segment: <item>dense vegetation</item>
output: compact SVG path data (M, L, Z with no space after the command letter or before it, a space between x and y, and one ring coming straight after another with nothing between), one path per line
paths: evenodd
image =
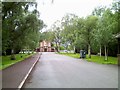
M45 32L47 35L46 39L47 39L51 40L54 44L56 48L57 51L59 52L61 46L62 46L67 50L74 50L76 54L78 52L79 52L80 49L83 49L87 51L89 59L90 57L91 59L91 53L94 54L98 54L98 52L100 56L103 55L105 55L105 60L107 60L107 57L108 55L113 56L117 56L117 53L119 53L119 49L118 46L119 46L118 42L115 36L120 34L120 25L118 25L120 22L120 6L119 8L120 3L119 0L117 1L113 1L112 7L110 7L108 8L103 6L95 8L92 13L92 14L86 17L81 17L74 15L76 14L71 14L69 13L64 16L60 21L58 20L55 22L49 31Z
M25 49L27 50L32 49L30 50L35 50L39 43L40 37L40 30L45 26L42 20L39 19L40 14L39 13L37 10L37 3L33 2L2 2L2 33L2 55L11 55L11 59L15 60L15 55L13 54L18 54L20 51ZM32 10L29 9L32 8Z
M91 14L92 15L90 15L86 17L80 17L74 14L70 14L70 13L66 14L61 20L57 20L51 27L52 28L46 31L48 32L45 32L41 33L40 30L45 26L42 20L38 19L40 15L38 11L37 10L37 4L34 2L3 2L0 4L2 8L2 55L11 55L11 59L15 59L14 53L15 54L16 54L25 49L28 50L33 50L39 45L39 41L41 41L45 39L51 41L53 46L55 46L56 49L59 53L59 50L63 49L70 50L74 50L75 53L77 53L82 49L86 50L88 54L88 57L91 58L91 54L94 54L105 55L105 59L106 61L108 55L112 56L116 56L119 51L120 44L118 42L116 38L117 35L120 35L120 24L119 26L120 20L120 4L119 0L117 1L113 1L113 2L112 6L108 8L103 6L95 8ZM30 10L28 10L32 7L34 9Z

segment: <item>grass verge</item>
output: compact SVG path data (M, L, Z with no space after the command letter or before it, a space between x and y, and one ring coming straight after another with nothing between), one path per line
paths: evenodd
M85 59L82 60L86 60L90 62L93 62L101 64L118 64L118 62L117 57L114 57L108 56L108 60L106 61L104 60L104 56L100 56L102 57L95 55L91 55L91 59L90 57L89 59L87 54ZM76 58L80 58L80 54L76 53L78 54L70 53L57 53L59 54L68 56Z
M16 63L26 59L27 58L33 55L34 54L27 55L29 54L15 54L16 60L11 60L10 58L11 56L10 55L4 56L0 56L3 58L1 60L2 64L0 64L0 70L4 69ZM22 56L22 57L21 58L21 56Z

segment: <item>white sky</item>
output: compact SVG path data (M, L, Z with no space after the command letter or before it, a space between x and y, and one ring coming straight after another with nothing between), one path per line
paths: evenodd
M63 16L67 13L72 13L80 17L86 17L86 16L91 14L95 7L103 5L101 6L109 6L112 2L114 0L54 0L54 2L52 5L51 1L53 0L36 0L38 4L38 8L37 6L39 13L40 11L40 17L48 27L45 29L49 29L52 24L57 20L61 20Z

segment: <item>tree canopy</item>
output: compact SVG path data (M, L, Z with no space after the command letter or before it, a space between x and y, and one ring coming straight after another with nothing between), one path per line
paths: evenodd
M51 27L48 31L41 33L40 30L45 26L43 21L39 19L38 19L40 15L36 8L38 4L31 2L2 2L2 30L2 35L3 35L2 39L3 45L2 43L3 49L2 53L4 54L8 52L9 51L12 53L14 53L25 48L34 50L37 46L39 41L45 40L51 41L54 45L57 51L59 51L61 46L68 50L73 50L78 53L80 49L85 49L88 54L90 59L92 52L92 54L96 54L100 53L100 56L105 54L105 60L107 60L107 56L109 55L116 56L118 51L118 43L116 38L114 37L119 34L120 34L120 27L119 23L120 19L120 13L119 0L113 2L112 7L106 8L108 7L96 7L91 14L86 17L80 17L74 14L69 13L64 16L61 20L57 20ZM33 11L29 11L29 7L34 7Z
M12 54L17 53L21 50L27 48L25 49L30 49L34 50L37 46L38 41L39 43L40 35L40 31L44 26L44 24L42 20L38 19L40 15L39 16L39 11L38 13L36 6L37 8L37 4L34 2L2 2L2 50L3 48L2 53L5 54ZM29 7L33 7L34 9L31 11L29 11Z
M71 14L69 13L64 16L59 23L58 25L57 23L58 21L53 24L54 27L52 27L50 33L52 33L53 31L52 37L55 38L51 40L54 42L55 42L54 40L59 37L59 40L57 41L62 41L58 44L64 47L66 49L74 50L76 52L77 52L81 49L82 49L86 50L89 56L90 57L91 57L91 53L95 54L100 53L100 57L101 55L105 55L105 60L107 60L107 56L110 55L115 56L117 55L118 47L117 49L118 44L117 40L114 36L120 33L119 29L120 29L118 25L120 20L120 11L119 2L115 1L114 1L111 8L108 8L103 6L95 8L91 14L91 15L88 16L83 18L83 17L76 16L75 14Z

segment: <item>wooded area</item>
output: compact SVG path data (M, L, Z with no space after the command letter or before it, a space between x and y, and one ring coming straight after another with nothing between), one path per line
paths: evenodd
M105 60L107 60L107 56L117 56L117 55L119 52L119 45L117 38L116 40L116 36L120 34L120 24L119 26L120 20L120 3L119 1L115 1L112 3L112 7L108 8L103 6L95 8L91 14L91 15L88 16L84 18L85 17L80 17L74 14L69 13L65 15L62 19L63 20L57 20L53 25L49 31L45 32L47 35L46 39L51 40L53 43L54 41L55 46L58 51L63 47L62 49L71 50L75 50L76 53L78 53L81 49L86 50L89 56L89 58L91 57L91 53L94 54L105 55Z
M15 59L14 54L16 54L20 52L20 51L24 49L28 49L35 50L38 45L39 45L40 35L40 30L45 26L42 20L39 19L39 11L38 13L36 6L37 8L37 3L33 2L2 2L2 33L2 54L5 55L11 55L11 59ZM31 11L30 12L29 7L33 7L34 9Z
M38 46L40 41L45 40L51 41L53 46L55 46L55 47L58 52L63 49L66 50L74 50L76 54L77 52L78 54L81 49L88 51L87 52L90 59L92 53L93 54L105 55L105 60L107 60L107 56L117 56L120 50L119 49L120 45L117 40L116 36L120 35L120 24L119 26L120 20L120 2L118 1L114 1L112 5L112 7L108 8L103 6L95 8L91 14L92 15L90 15L86 17L80 17L74 14L69 13L64 16L61 20L57 20L51 27L51 29L50 29L45 32L40 32L40 30L46 26L43 21L39 19L40 14L37 10L37 3L33 2L3 2L1 3L2 9L2 55L11 55L11 59L15 59L13 54L16 54L20 52L20 51L24 49L28 49L35 50ZM31 7L35 8L31 11L29 10L30 6Z

